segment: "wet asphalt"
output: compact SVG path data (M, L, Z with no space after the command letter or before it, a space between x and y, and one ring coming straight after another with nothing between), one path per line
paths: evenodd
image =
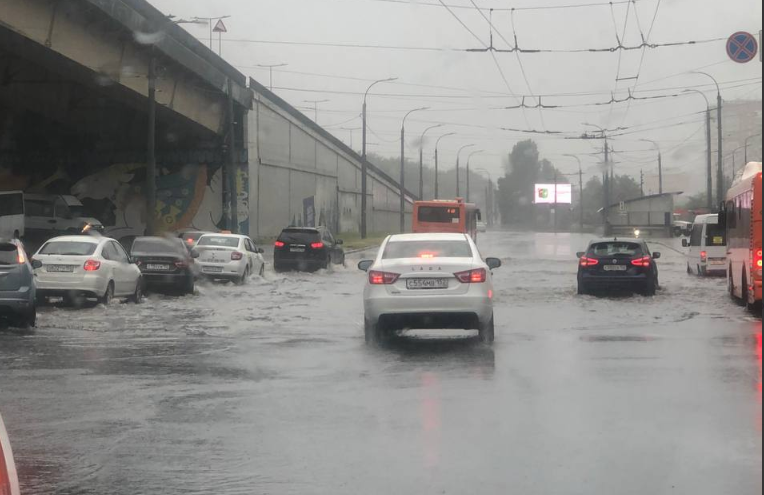
M676 240L659 247L662 289L656 298L576 296L574 253L583 249L589 238L576 235L501 233L485 234L479 242L484 255L501 257L506 265L495 273L497 341L493 349L478 343L470 333L437 340L430 333L402 339L383 349L368 349L363 342L362 288L365 276L352 267L314 274L269 274L245 287L202 285L195 297L150 296L141 306L120 304L83 310L45 307L33 334L0 331L0 408L14 445L24 495L93 495L214 494L218 495L409 494L753 495L762 493L762 368L761 319L750 315L727 298L725 280L689 277Z

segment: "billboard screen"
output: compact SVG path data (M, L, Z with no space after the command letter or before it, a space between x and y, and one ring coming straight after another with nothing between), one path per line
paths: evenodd
M538 184L535 186L534 201L535 204L572 204L573 200L572 188L572 184L558 184L556 187L557 189L555 194L555 184Z

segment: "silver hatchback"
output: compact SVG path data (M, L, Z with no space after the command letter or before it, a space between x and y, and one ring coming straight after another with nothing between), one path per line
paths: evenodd
M13 326L27 329L36 326L36 288L33 268L22 245L17 240L6 240L0 239L0 319L5 319Z

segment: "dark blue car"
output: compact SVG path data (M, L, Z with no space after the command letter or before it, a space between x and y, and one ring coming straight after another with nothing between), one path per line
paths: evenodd
M36 326L36 289L33 268L20 242L15 240L0 240L0 319L4 319L13 326L27 329Z

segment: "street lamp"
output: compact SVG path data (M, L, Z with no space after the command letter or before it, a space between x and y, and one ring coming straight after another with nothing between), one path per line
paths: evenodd
M656 148L659 154L658 160L659 170L659 194L663 194L663 172L662 153L660 145L655 141L647 139L642 139L639 141L653 144Z
M493 199L494 189L492 175L489 171L483 168L479 168L479 169L474 170L479 173L484 174L488 177L488 186L486 194L486 202L488 226L493 226L494 212L494 203Z
M456 133L449 133L442 136L436 141L435 152L435 184L434 199L439 199L439 155L438 148L441 140L447 137L456 135Z
M269 88L272 93L273 91L273 69L275 68L284 67L288 65L289 64L283 63L281 64L273 64L269 65L263 64L258 64L257 67L269 69Z
M686 93L696 93L701 95L706 102L706 128L707 150L707 207L710 212L713 208L713 178L712 149L713 145L712 140L712 133L711 122L712 118L710 102L706 94L699 90L695 89L688 89L683 92Z
M401 156L400 179L400 230L402 234L405 230L405 126L407 118L414 113L422 111L429 110L429 107L422 107L410 111L404 116L401 129Z
M466 169L467 173L466 190L466 202L469 203L470 201L470 165L472 157L476 155L480 154L484 152L484 150L477 150L479 151L474 151L468 156ZM458 176L458 170L457 173Z
M605 173L603 174L604 204L602 211L602 219L606 235L609 235L608 217L611 204L612 188L612 183L614 183L614 169L610 163L609 156L610 149L606 130L600 126L588 123L584 123L584 125L598 128L602 133L602 138L604 141ZM608 168L610 171L610 180L608 174Z
M706 76L713 80L717 89L717 104L718 144L717 149L718 157L717 180L717 203L722 203L724 196L724 185L723 162L723 100L719 83L713 76L705 72L697 71L692 71L694 73Z
M437 124L439 125L432 126L426 129L422 134L420 141L420 154L419 173L420 177L419 188L419 199L424 201L424 170L423 159L424 145L425 135L431 130L438 128L443 127L443 124Z
M315 114L314 121L316 123L318 123L318 105L322 103L326 103L332 101L330 100L304 100L305 103L310 103L314 105L314 116Z
M368 202L367 198L368 180L367 151L367 103L368 95L372 88L378 84L388 82L392 82L397 80L397 78L389 78L375 81L369 86L364 94L362 113L362 172L361 225L361 238L366 240L368 233L367 229L368 225L367 216Z
M579 168L579 172L580 200L580 224L581 232L583 232L584 226L584 195L583 178L582 163L581 159L577 155L571 154L565 154L562 156L569 157L574 159L578 162Z
M745 163L748 164L749 162L749 151L748 153L749 147L749 141L752 139L757 137L761 137L762 135L760 132L759 134L753 135L748 137L745 141Z
M468 148L476 146L474 144L469 144L460 148L457 153L456 170L456 196L457 198L461 196L460 185L460 155L462 151Z

